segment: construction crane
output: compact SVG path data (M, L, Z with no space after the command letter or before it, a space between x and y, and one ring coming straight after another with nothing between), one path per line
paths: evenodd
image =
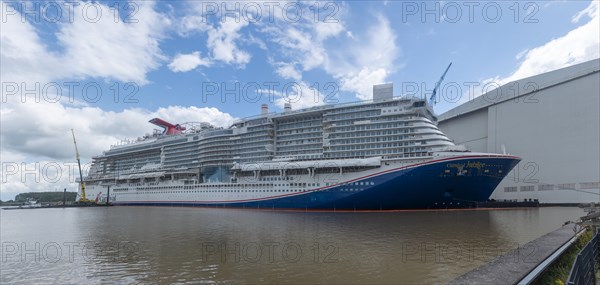
M437 92L438 89L444 79L444 78L452 64L452 62L450 62L450 63L447 67L439 80L436 84L434 88L431 96L429 100L429 104L432 106L434 106Z
M79 201L80 203L84 203L87 204L92 202L86 198L85 186L83 178L80 160L80 156L76 142L74 131L72 128L71 130L76 153L76 157L78 165L80 180L80 187L81 193Z

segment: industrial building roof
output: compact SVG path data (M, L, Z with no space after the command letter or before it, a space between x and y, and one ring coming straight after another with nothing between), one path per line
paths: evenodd
M569 81L591 74L599 72L600 68L600 59L596 59L585 62L548 72L510 82L473 99L442 114L438 118L439 121L443 121L506 101L521 97Z

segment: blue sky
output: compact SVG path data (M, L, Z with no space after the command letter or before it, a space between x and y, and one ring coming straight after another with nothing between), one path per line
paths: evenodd
M117 10L112 2L76 2L76 7L61 1L30 2L2 1L1 51L2 111L1 149L3 163L25 163L72 162L73 151L70 144L69 129L75 128L82 142L82 152L85 162L122 138L134 138L152 130L148 120L157 115L179 124L188 121L206 121L225 127L235 119L258 114L262 103L269 103L271 111L280 111L287 94L291 94L293 109L323 104L324 96L331 102L349 102L370 98L371 84L393 82L395 95L403 95L403 86L415 84L428 90L418 90L417 95L427 96L449 62L454 62L444 81L458 84L496 82L500 84L599 57L598 1L477 2L427 1L266 2L228 1L226 5L232 9L239 3L239 10L225 14L219 1L120 2ZM2 199L23 191L62 187L64 181L49 186L43 183L23 181L3 166ZM441 101L434 109L440 114L466 101L467 86L459 94L463 99L456 103ZM257 99L257 86L261 96L259 100L237 100L231 94L222 99L222 87L232 89L239 84L235 94ZM83 94L94 97L96 87L103 92L98 101L84 99ZM302 97L298 97L283 86L301 87ZM68 100L70 84L73 88L75 101ZM220 87L215 93L207 92L207 87ZM113 97L116 89L120 90L118 101ZM133 94L132 100L124 100L126 94Z

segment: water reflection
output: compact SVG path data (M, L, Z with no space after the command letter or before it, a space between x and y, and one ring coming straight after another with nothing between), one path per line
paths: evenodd
M384 213L280 212L245 210L189 208L113 207L93 209L47 209L2 211L2 283L160 283L164 284L192 282L203 283L269 283L286 284L309 283L354 284L362 283L413 284L443 283L484 263L500 254L538 237L581 215L579 208L552 208L479 211L388 212ZM57 259L50 246L53 242L62 250L61 258Z

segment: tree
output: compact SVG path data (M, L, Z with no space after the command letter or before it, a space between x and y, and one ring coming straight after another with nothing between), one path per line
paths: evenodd
M45 202L59 202L63 201L63 192L30 192L26 193L21 193L16 196L15 199L16 202L25 202L29 200L34 200L40 202L40 203ZM77 193L75 192L66 192L66 201L73 201L76 199Z

